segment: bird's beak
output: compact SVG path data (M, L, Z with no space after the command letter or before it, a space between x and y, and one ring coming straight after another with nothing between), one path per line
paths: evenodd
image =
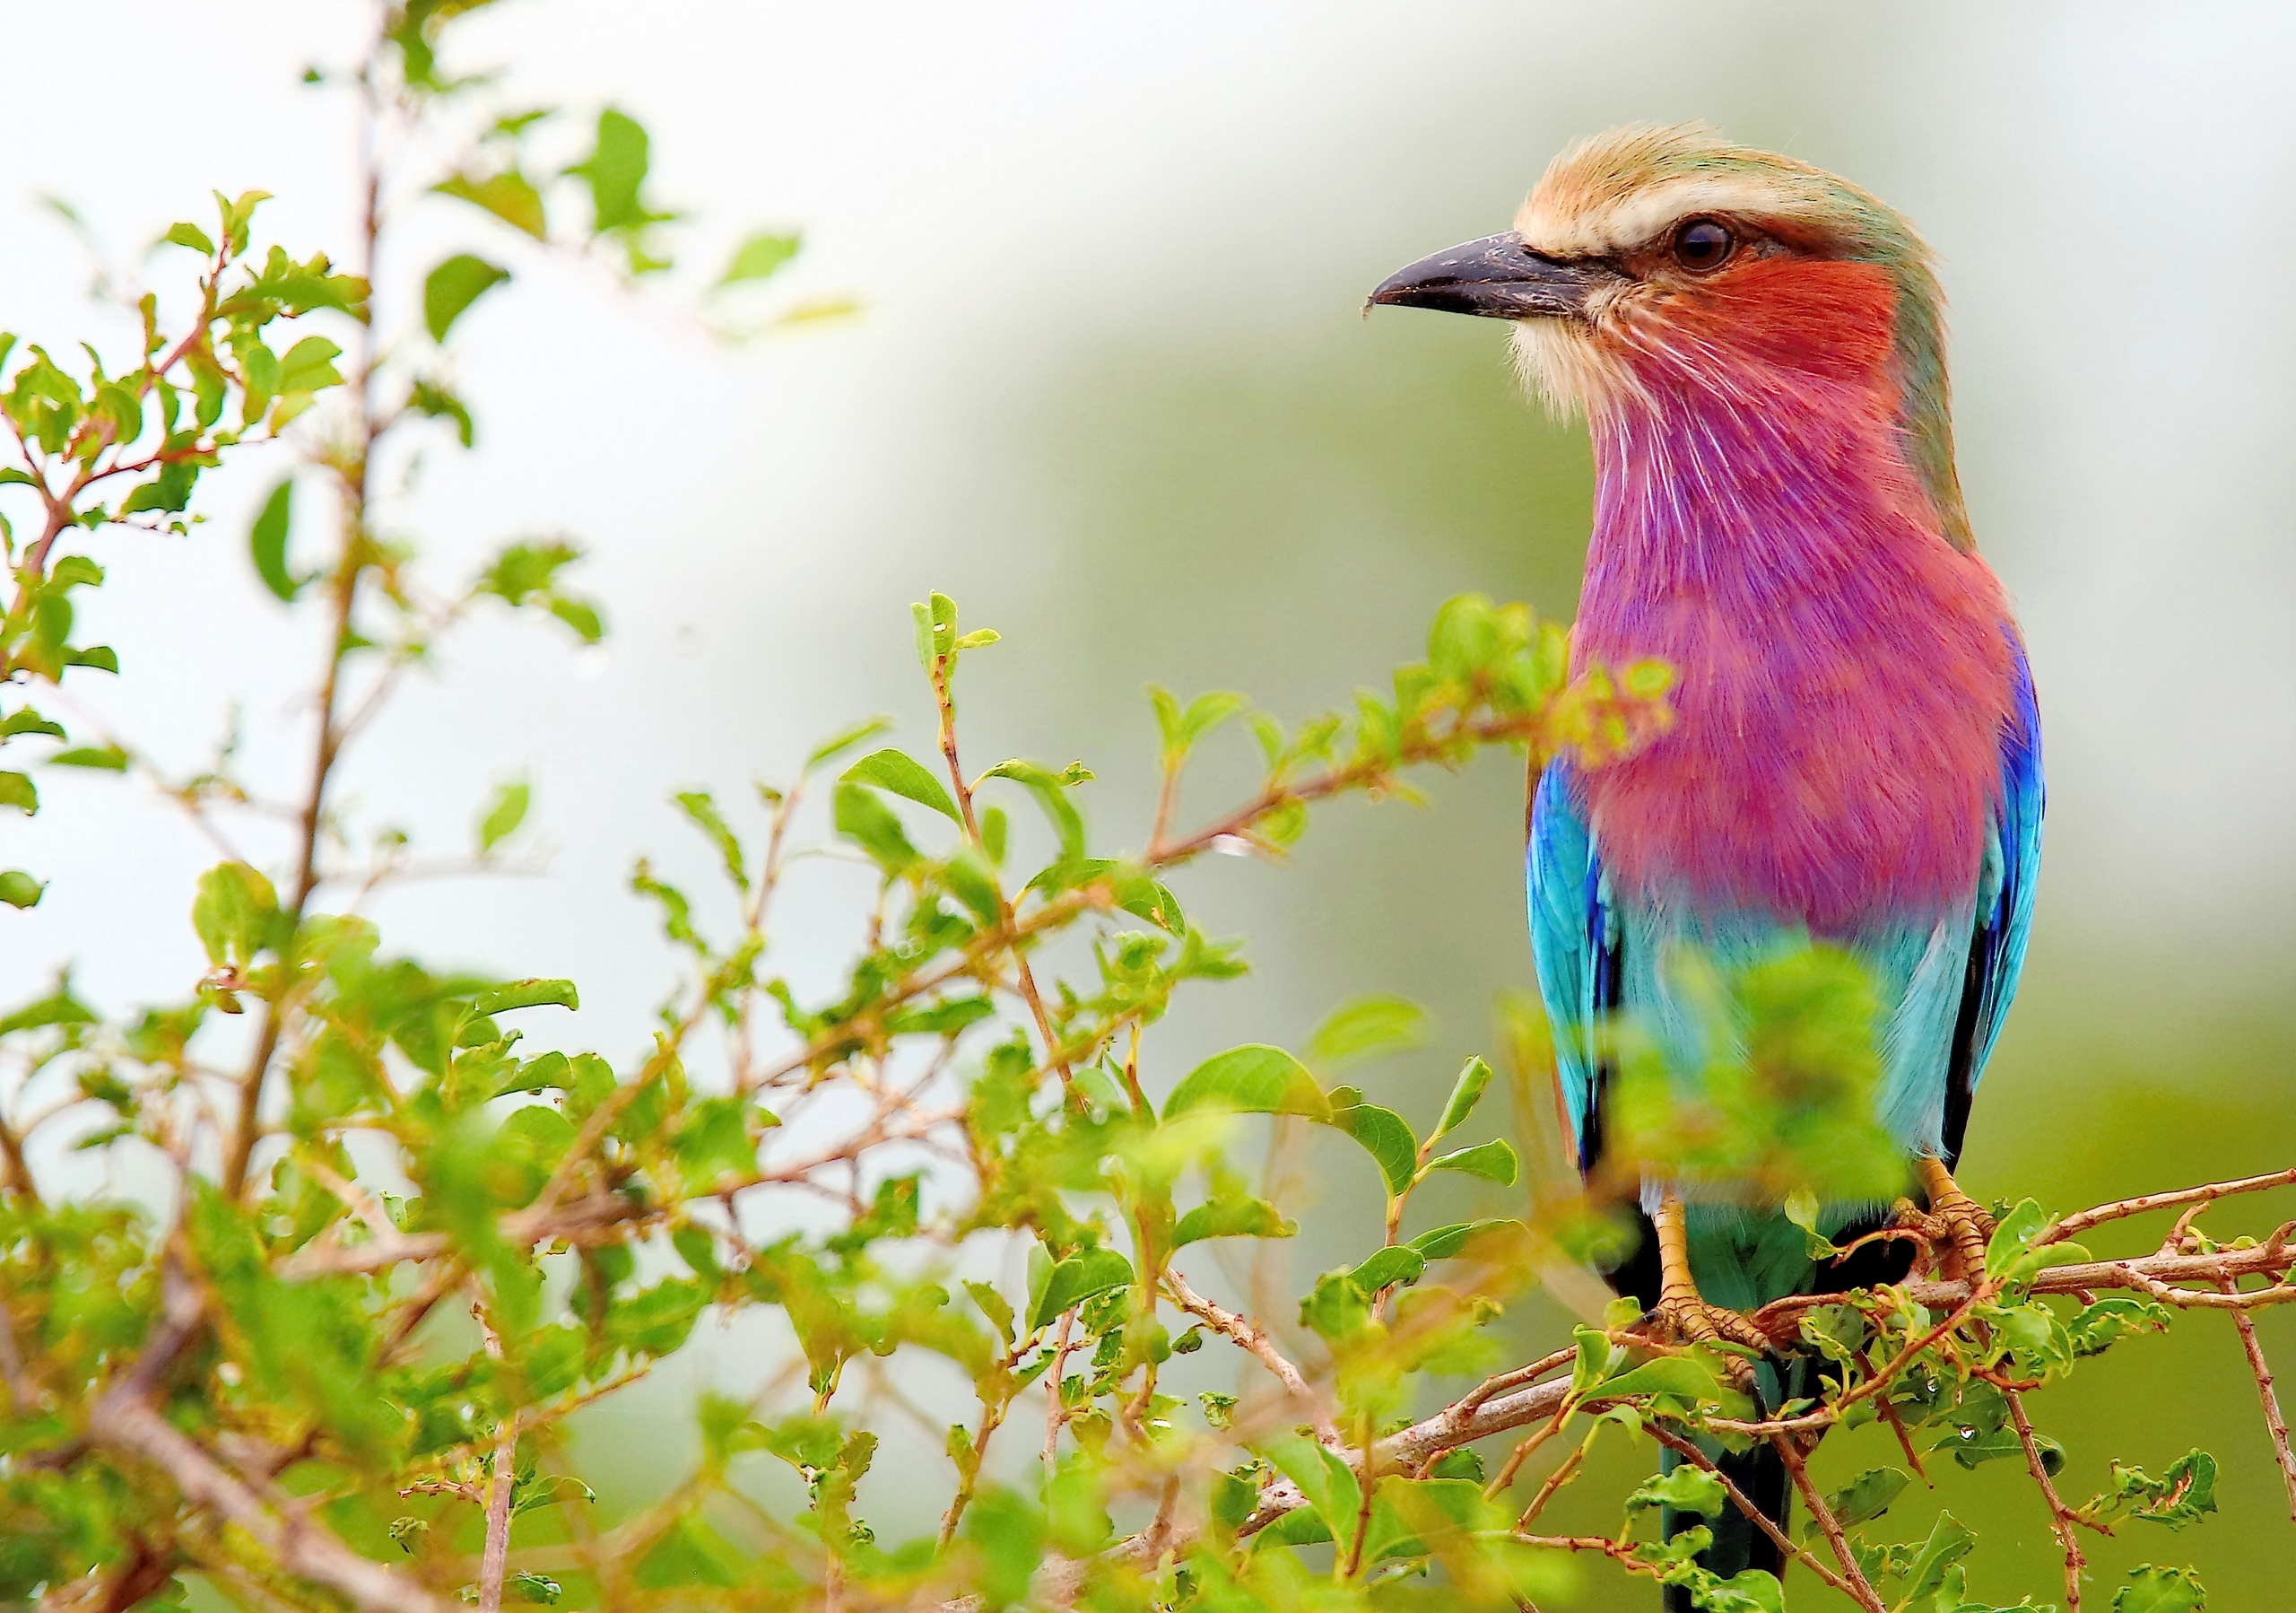
M1509 232L1462 244L1418 261L1390 276L1371 293L1369 302L1513 319L1544 317L1586 317L1595 294L1627 278L1617 270L1598 262L1573 262L1544 257L1528 248L1518 234Z

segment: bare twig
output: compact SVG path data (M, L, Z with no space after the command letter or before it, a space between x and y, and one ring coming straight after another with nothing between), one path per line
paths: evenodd
M1870 1613L1888 1613L1881 1598L1859 1567L1838 1518L1809 1478L1805 1453L1791 1435L1773 1434L1770 1442L1781 1459L1811 1515L1825 1537L1841 1569L1841 1578L1827 1575L1829 1582L1850 1596Z
M2002 1391L2033 1478L2050 1513L2050 1523L2062 1548L2067 1600L2066 1613L2081 1613L2081 1577L2087 1565L2075 1531L2076 1515L2061 1499L2045 1465L2031 1424L2022 1406L2022 1396L2013 1390Z
M2290 1431L2276 1399L2274 1378L2261 1347L2253 1321L2245 1311L2235 1311L2232 1317L2257 1387L2267 1432L2289 1499L2292 1523L2296 1523L2296 1453L2292 1453ZM2235 1286L2229 1278L2224 1285L2229 1293Z
M1177 1271L1166 1270L1165 1284L1176 1304L1235 1343L1263 1364L1309 1417L1320 1439L1335 1448L1342 1443L1326 1400L1308 1382L1298 1367L1283 1355L1267 1334L1252 1321L1197 1294Z

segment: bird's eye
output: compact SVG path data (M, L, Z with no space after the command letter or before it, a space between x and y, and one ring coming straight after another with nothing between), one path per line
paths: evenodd
M1674 235L1674 254L1680 266L1697 275L1709 273L1722 266L1732 256L1736 241L1726 226L1711 218L1699 218L1683 224Z

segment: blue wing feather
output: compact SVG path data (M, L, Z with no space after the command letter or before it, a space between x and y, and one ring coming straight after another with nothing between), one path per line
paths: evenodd
M1973 985L1979 994L1968 1084L1973 1093L1991 1053L2022 974L2030 933L2041 850L2045 793L2039 713L2033 683L2022 646L2013 640L2014 722L2004 734L2001 760L2004 806L1996 826L2001 856L1997 882L1990 891L1981 891L1980 913L1988 915L1976 939L1977 957Z
M1530 820L1526 864L1527 904L1540 993L1552 1028L1568 1146L1582 1171L1587 1166L1587 1119L1595 1099L1596 1063L1588 1033L1597 1014L1596 984L1610 929L1601 874L1586 819L1576 800L1569 764L1559 762L1548 765L1535 791Z

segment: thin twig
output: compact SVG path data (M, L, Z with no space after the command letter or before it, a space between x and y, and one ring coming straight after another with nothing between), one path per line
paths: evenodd
M2064 1570L2067 1598L2066 1613L2081 1613L2081 1576L2087 1565L2075 1531L2076 1514L2062 1501L2048 1471L2031 1422L2023 1408L2021 1394L2006 1389L2003 1391L2032 1476L2048 1508L2052 1530L2057 1536L2064 1555Z
M1163 1276L1175 1303L1240 1347L1262 1363L1308 1415L1320 1439L1335 1448L1341 1443L1339 1434L1325 1399L1313 1389L1297 1366L1283 1355L1267 1333L1248 1319L1196 1293L1178 1272L1168 1269Z
M2235 1311L2232 1316L2259 1393L2268 1435L2289 1497L2291 1521L2296 1524L2296 1453L2292 1453L2290 1430L2280 1408L2274 1389L2274 1380L2260 1346L2253 1321L2245 1311ZM2224 1285L2229 1292L2235 1286L2229 1278Z
M1773 1434L1769 1442L1780 1457L1813 1521L1817 1522L1839 1564L1843 1577L1839 1580L1827 1576L1836 1588L1855 1598L1868 1613L1888 1613L1879 1595L1860 1569L1838 1518L1807 1475L1806 1459L1796 1440L1790 1435Z

